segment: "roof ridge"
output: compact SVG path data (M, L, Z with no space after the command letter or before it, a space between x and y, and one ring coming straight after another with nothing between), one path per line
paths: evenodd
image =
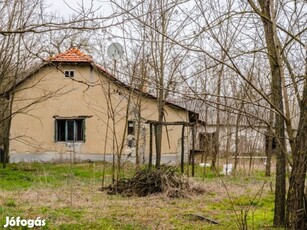
M91 62L93 61L91 56L84 53L77 48L76 47L72 47L72 48L49 58L48 61L57 62Z

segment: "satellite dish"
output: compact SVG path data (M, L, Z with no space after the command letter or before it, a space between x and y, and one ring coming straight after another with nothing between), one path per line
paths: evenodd
M123 46L119 43L113 43L110 45L109 46L107 50L107 53L110 58L114 60L116 60L120 59L123 55L124 51Z

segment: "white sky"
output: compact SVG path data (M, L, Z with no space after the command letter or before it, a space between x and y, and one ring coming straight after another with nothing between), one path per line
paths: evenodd
M56 12L57 15L62 17L66 17L73 13L73 10L70 8L77 9L75 8L80 8L80 5L82 5L82 1L85 6L85 7L90 6L90 5L92 1L90 0L45 0L48 7L49 5L50 7L50 12ZM94 8L94 9L98 9L100 6L99 13L105 16L111 14L112 10L110 1L104 0L93 0Z

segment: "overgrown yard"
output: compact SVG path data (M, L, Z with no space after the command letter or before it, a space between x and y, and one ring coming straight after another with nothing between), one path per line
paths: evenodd
M0 229L4 226L7 217L20 217L24 219L35 219L39 217L46 220L46 225L40 229L240 229L246 222L249 229L271 229L273 216L274 192L273 178L265 179L263 171L255 171L249 176L239 172L236 177L213 175L208 168L202 177L203 168L196 168L196 175L195 179L205 187L205 194L183 198L169 198L163 194L140 197L123 197L119 195L108 195L106 191L100 191L103 167L103 163L84 163L76 164L72 167L68 164L19 163L20 164L10 164L7 169L0 169ZM123 175L128 177L134 174L133 165L124 166ZM108 164L106 170L106 181L111 182L111 168ZM216 221L218 225L212 224L201 217L209 218Z

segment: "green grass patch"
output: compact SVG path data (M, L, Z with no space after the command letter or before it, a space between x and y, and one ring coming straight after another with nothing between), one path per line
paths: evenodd
M221 219L228 218L229 222L228 223L229 227L235 224L238 228L240 222L242 221L244 215L246 214L246 221L248 225L251 229L261 229L270 227L272 225L274 212L274 198L273 194L269 193L263 197L256 197L256 198L251 195L243 195L233 198L226 198L217 203L211 204L206 208L209 210L218 210L219 214L216 216Z
M46 220L47 225L40 229L165 229L238 229L240 216L247 213L247 221L249 229L270 229L273 221L274 195L269 187L275 178L265 178L263 171L254 171L249 175L238 172L237 176L220 176L213 172L208 167L203 174L204 167L195 166L195 179L208 190L205 194L185 199L170 199L159 195L141 198L133 197L110 196L100 190L103 172L105 168L106 185L110 184L112 177L112 164L100 162L92 163L77 163L73 165L66 163L55 164L51 163L29 163L9 164L6 169L0 168L0 228L4 225L6 216L19 216L26 219L40 217ZM188 214L199 214L222 223L219 225L212 225L204 221L187 218ZM131 177L135 172L135 164L125 164L120 173L121 177ZM185 164L185 172L188 172L188 166ZM188 173L191 177L191 166ZM180 172L180 166L176 169ZM229 193L225 192L227 187ZM258 192L263 188L263 192Z
M100 182L103 174L103 169L104 165L101 161L100 163L85 163L75 164L72 166L69 164L36 163L29 163L9 164L6 169L0 168L0 188L3 190L9 190L28 189L31 187L57 187L69 182L70 180L75 179L83 183L90 183L94 182L96 183ZM132 175L131 170L130 164L126 169L121 170L121 176L128 176ZM106 182L110 183L111 179L110 175L111 173L111 168L110 164L106 164L106 169L105 169L108 181Z
M118 221L111 219L106 218L102 218L93 223L82 223L62 224L55 228L54 229L67 230L81 230L85 229L89 230L104 229L113 230L117 229L128 230L142 230L147 228L144 228L135 224L128 224L122 223ZM49 227L52 229L54 228L51 226Z

